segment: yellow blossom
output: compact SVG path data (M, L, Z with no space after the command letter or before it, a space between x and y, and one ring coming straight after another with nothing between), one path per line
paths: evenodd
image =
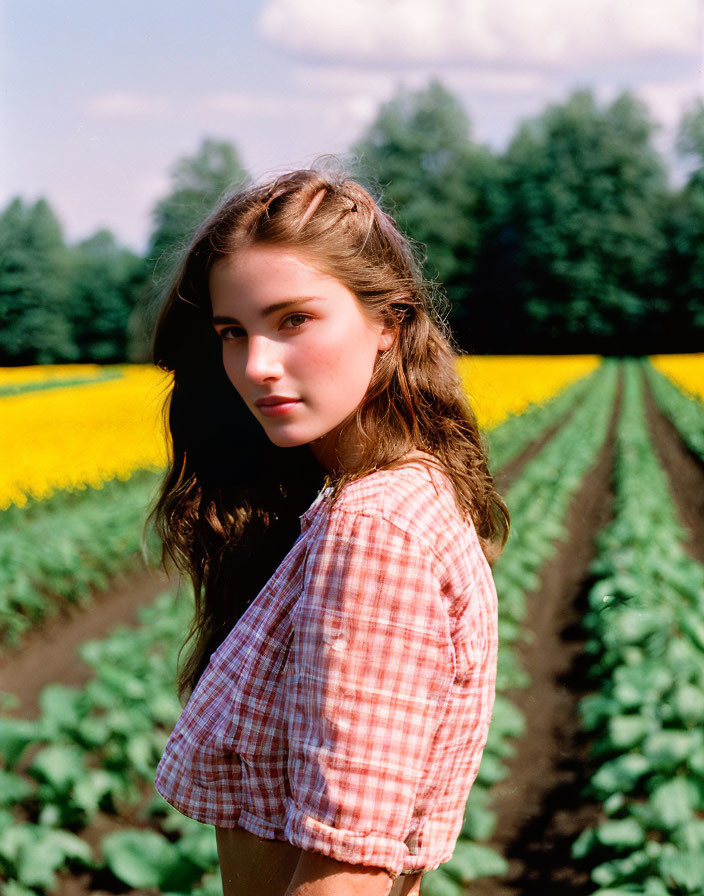
M171 384L171 376L150 365L120 365L109 369L122 371L121 378L0 397L0 427L3 433L0 473L0 509L12 504L25 505L29 496L42 500L58 490L97 488L110 479L127 479L136 469L161 469L168 463L167 444L161 417L162 404ZM482 428L490 429L511 414L520 414L530 404L544 401L570 383L594 370L600 362L599 356L469 356L458 359L458 369ZM0 384L95 376L110 368L94 365L58 365L47 367L0 369Z
M171 376L151 365L125 365L122 378L7 396L0 399L0 429L2 433L2 463L0 467L0 508L6 509L10 504L25 505L28 496L43 500L56 490L98 487L112 478L127 479L133 471L145 468L159 469L167 463L167 452L161 416L162 399L168 390Z
M457 368L477 417L480 428L489 430L510 416L520 414L531 404L544 402L571 383L589 374L599 366L601 359L598 355L532 356L471 356L458 358Z
M677 354L655 355L651 356L650 360L654 367L671 379L682 391L704 402L704 353L694 353L692 354Z
M0 368L0 387L30 384L55 380L86 378L87 379L97 377L109 368L96 364L57 364L55 365L37 365ZM114 370L121 369L117 365Z

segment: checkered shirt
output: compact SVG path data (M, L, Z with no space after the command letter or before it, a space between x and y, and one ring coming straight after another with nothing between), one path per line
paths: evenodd
M350 863L387 868L393 875L434 868L451 858L486 740L494 703L498 639L496 590L473 524L460 516L447 474L414 460L394 470L379 470L347 485L332 511L324 490L301 517L301 536L213 656L170 735L154 781L158 792L181 813L225 829L239 826L264 839L277 839Z

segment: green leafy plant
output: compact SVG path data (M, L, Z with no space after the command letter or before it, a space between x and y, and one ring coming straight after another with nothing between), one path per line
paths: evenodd
M704 879L704 671L704 567L690 558L681 547L687 535L679 522L664 473L654 453L645 426L640 363L626 362L622 412L617 433L614 473L615 509L613 521L599 534L593 572L595 578L584 623L592 636L586 647L594 659L590 673L599 688L579 704L584 727L593 734L592 753L598 768L589 789L602 802L606 820L582 833L573 845L573 856L594 858L592 877L601 896L625 892L654 896L693 896L701 893Z

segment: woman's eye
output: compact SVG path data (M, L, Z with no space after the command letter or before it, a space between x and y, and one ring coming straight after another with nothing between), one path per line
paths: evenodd
M236 338L242 335L243 331L241 328L230 326L222 328L219 332L220 337L225 340L228 340Z
M296 329L300 328L303 324L303 323L309 319L309 316L301 313L296 313L289 316L286 320L288 322L294 321L297 319L301 322L297 324L295 322L292 328Z
M247 335L241 327L231 326L225 326L218 332L222 340L230 341ZM285 329L300 329L305 323L309 319L309 315L301 313L295 313L288 316L282 323L291 325L283 328Z

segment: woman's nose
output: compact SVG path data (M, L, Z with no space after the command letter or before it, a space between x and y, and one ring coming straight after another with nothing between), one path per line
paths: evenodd
M280 346L273 341L264 337L251 336L249 342L246 369L246 376L250 381L257 382L279 377L282 372L281 355Z

